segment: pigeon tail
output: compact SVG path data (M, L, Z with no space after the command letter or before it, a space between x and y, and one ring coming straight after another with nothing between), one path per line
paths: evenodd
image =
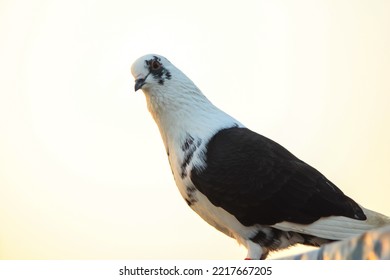
M271 227L285 231L292 231L304 234L312 235L326 239L335 240L340 240L347 239L354 236L360 235L369 230L385 226L390 224L390 218L374 211L361 207L367 218L366 220L358 220L342 216L331 216L322 218L313 223L306 225L297 224L289 222L281 222Z

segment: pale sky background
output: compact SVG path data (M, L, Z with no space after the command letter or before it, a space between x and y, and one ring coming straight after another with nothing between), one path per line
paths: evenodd
M188 75L212 101L252 129L280 143L296 155L322 172L347 194L366 207L390 215L390 15L390 1L301 1L127 1L54 1L0 0L0 259L243 259L247 253L245 249L207 224L188 208L175 186L158 130L146 108L145 99L141 92L134 93L130 66L135 59L147 53L157 53L165 56ZM293 249L282 253L291 255L299 250Z

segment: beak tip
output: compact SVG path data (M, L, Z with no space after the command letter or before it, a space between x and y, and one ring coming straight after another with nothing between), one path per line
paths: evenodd
M142 88L142 87L145 83L145 79L137 79L136 81L135 79L135 84L134 88L135 92Z

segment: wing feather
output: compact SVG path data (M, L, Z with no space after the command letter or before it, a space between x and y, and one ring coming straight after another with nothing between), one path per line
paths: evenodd
M199 169L194 168L191 173L191 179L196 188L206 196L216 207L221 207L233 215L243 224L247 226L256 224L267 225L272 225L283 222L288 222L300 224L310 224L324 217L335 216L342 216L364 221L366 217L359 205L346 195L317 170L299 159L277 143L246 128L233 127L219 131L209 142L206 147L205 155L206 168Z

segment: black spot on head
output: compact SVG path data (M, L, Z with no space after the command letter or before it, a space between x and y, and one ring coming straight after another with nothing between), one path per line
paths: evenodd
M156 62L161 63L161 58L157 57L158 56L153 56L153 59L147 60L145 60L145 61L147 65L147 66L151 67L153 62Z
M158 56L153 56L153 58L149 60L145 60L145 63L148 69L149 69L149 73L153 76L154 79L158 80L158 84L163 85L164 85L165 79L170 80L172 76L169 70L167 70L161 62L161 58L157 57Z
M154 57L154 59L147 60L145 61L147 66L148 66L150 72L153 76L158 77L162 77L164 68L163 64L161 64L160 60L162 60L157 57Z

